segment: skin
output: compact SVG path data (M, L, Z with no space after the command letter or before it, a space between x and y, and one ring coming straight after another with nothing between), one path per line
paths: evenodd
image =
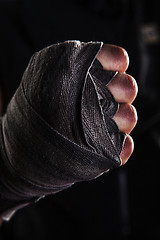
M123 164L125 164L133 152L134 144L132 137L129 135L135 126L137 121L137 114L135 109L132 104L137 94L137 83L133 77L125 73L127 69L129 64L129 60L127 52L122 48L114 45L104 44L101 50L97 56L97 58L101 63L104 69L105 70L109 70L118 72L118 73L107 86L112 93L115 99L119 104L119 109L114 118L120 130L121 131L126 133L127 137L120 155ZM0 116L2 113L2 92L0 88ZM0 218L0 225L2 224L2 220Z
M115 99L119 104L119 109L114 118L121 132L125 132L127 135L123 148L120 155L123 164L125 164L130 157L133 151L134 147L134 143L132 137L129 135L134 128L137 122L137 114L136 110L132 104L136 96L138 91L137 84L134 78L126 73L125 73L128 67L129 63L129 58L127 52L122 48L114 45L104 44L101 50L97 56L97 58L101 63L104 69L105 70L116 71L118 73L107 86L112 93Z

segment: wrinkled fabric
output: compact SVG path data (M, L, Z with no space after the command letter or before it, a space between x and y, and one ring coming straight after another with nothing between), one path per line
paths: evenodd
M112 72L104 71L101 65L96 58L103 44L99 42L90 42L86 43L77 41L69 41L52 45L38 52L33 55L24 74L20 85L8 106L7 110L1 121L1 170L1 175L0 192L3 202L7 199L13 207L18 203L23 205L27 202L34 201L39 197L49 194L55 193L64 189L76 182L90 180L95 178L108 170L121 165L120 153L123 145L125 135L120 132L113 118L118 109L118 104L106 86L116 73ZM6 211L8 207L4 206L1 212Z

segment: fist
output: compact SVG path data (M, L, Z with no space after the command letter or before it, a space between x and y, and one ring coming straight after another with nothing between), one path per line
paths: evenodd
M134 144L132 137L129 135L135 126L137 121L137 114L136 110L132 104L137 94L137 83L133 77L125 73L127 69L129 64L129 60L127 52L122 48L114 45L104 44L101 50L97 56L97 58L100 62L105 70L115 71L119 73L111 80L107 86L113 95L115 99L119 104L119 109L114 118L114 119L118 126L120 131L127 134L120 156L123 164L125 164L133 152Z

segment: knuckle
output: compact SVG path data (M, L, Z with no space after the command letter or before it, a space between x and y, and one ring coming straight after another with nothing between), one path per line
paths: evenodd
M129 74L125 74L126 88L127 88L129 92L133 99L134 98L137 96L138 88L136 80L130 75Z
M130 118L131 118L133 123L136 124L137 122L137 117L138 119L137 114L136 108L132 105L130 105Z
M132 103L136 97L137 95L138 89L136 81L131 75L124 73L118 73L111 81L107 86L113 93L114 96L117 101L123 103Z
M104 44L101 50L97 56L97 58L102 64L105 70L111 70L121 72L125 72L128 67L129 63L129 59L128 54L123 48L115 45L108 44Z
M136 109L133 105L129 104L125 104L123 111L123 115L125 119L126 118L129 122L130 124L133 123L131 124L136 124L137 120L137 113Z
M125 72L128 67L129 63L129 57L127 52L124 48L120 47L117 47L117 51L119 54L119 60L120 60L122 64L122 68L121 72Z
M133 129L135 126L137 122L137 112L134 106L130 104L126 103L125 104L121 104L119 105L119 109L114 118L118 125L121 131L122 131L129 134Z
M127 135L127 137L124 143L124 145L120 154L120 156L122 160L122 165L125 164L133 152L134 148L134 142L131 136L129 135Z
M137 95L138 89L136 81L131 75L124 73L122 74L121 75L121 87L125 93L126 97L126 101L131 102L133 102Z

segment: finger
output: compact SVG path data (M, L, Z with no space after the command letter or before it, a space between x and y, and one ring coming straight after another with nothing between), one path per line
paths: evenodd
M114 117L114 119L118 126L120 131L123 132L127 133L128 134L132 131L135 126L137 122L137 114L136 110L133 105L132 105L125 103L124 104L120 104L119 107L118 111Z
M108 44L104 44L102 48L99 53L98 52L97 58L103 66L104 70L108 70L120 72L125 72L128 67L129 63L129 58L127 53L123 48L113 45Z
M127 136L124 143L122 150L120 154L120 157L122 161L122 165L124 165L127 161L133 152L134 148L134 143L132 137L129 135L127 135Z
M107 86L109 90L110 90L114 97L117 102L122 103L132 103L136 97L137 95L138 89L136 81L133 77L125 73L118 73L109 83Z

